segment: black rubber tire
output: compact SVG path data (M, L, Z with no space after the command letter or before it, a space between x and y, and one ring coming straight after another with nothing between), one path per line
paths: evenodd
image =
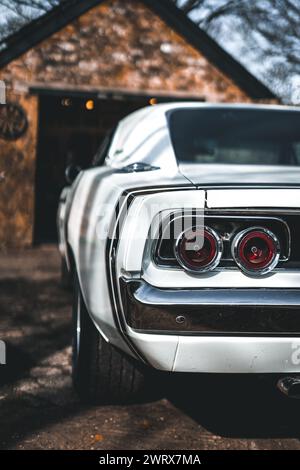
M73 321L73 352L72 356L73 376L73 384L81 400L88 403L107 404L120 404L138 402L144 399L147 390L149 391L148 379L152 374L148 369L138 362L122 353L105 341L96 328L91 319L87 311L81 292L77 276L75 273L74 280ZM77 334L77 327L80 331Z

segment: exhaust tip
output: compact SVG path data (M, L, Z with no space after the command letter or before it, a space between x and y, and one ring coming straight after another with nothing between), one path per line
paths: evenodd
M277 382L277 387L281 393L282 392L285 395L290 398L296 399L300 399L300 376L298 377L285 377L281 379Z

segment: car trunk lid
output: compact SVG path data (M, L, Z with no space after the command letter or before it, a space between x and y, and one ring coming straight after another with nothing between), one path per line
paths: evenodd
M179 164L179 169L182 175L186 177L190 182L197 186L205 185L222 186L265 186L263 185L279 187L280 186L300 186L300 167L292 166L277 166L255 165L216 164Z

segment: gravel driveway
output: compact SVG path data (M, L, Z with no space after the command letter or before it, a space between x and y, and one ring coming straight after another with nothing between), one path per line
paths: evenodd
M299 417L300 403L286 399L275 390L273 376L267 380L241 377L186 377L168 378L161 383L161 395L153 397L153 401L127 406L88 407L80 404L72 389L70 375L70 341L71 295L59 285L59 258L56 249L50 246L19 252L9 252L1 255L0 294L1 317L0 338L7 344L7 365L0 367L0 449L266 449L300 449L299 439L300 431Z

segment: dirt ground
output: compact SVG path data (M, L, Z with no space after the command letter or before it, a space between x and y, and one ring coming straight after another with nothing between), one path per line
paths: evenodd
M274 387L275 378L219 377L204 376L200 378L182 376L165 380L161 385L161 395L150 401L129 406L118 406L90 407L80 404L72 388L70 374L70 344L71 294L60 287L59 276L59 255L54 247L46 246L20 253L10 252L1 255L0 292L0 338L7 344L7 365L0 366L0 449L7 449L178 449L300 449L300 402L289 400L279 394Z

